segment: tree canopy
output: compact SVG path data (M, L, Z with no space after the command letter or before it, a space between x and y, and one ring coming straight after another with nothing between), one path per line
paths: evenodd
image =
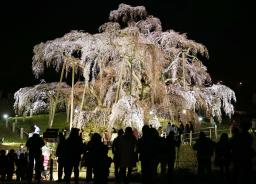
M191 118L197 121L197 113L203 113L209 117L214 117L221 122L222 112L230 116L234 113L234 108L231 102L236 101L235 92L225 85L213 84L210 76L202 62L198 56L208 58L209 56L207 48L202 44L187 38L186 34L182 34L171 30L162 30L161 22L158 18L148 14L144 6L133 7L125 4L120 4L117 10L111 11L109 15L109 21L99 27L99 33L95 34L86 33L82 31L72 31L57 39L38 44L34 48L34 53L32 67L35 77L39 78L45 71L45 67L52 67L59 71L62 67L67 73L73 69L77 75L83 76L84 81L79 82L79 87L74 89L74 93L78 98L74 106L75 112L73 126L83 126L90 118L83 118L87 114L97 114L97 121L107 121L111 128L116 122L120 122L126 126L131 126L141 129L144 123L155 122L154 126L160 126L158 118L182 120L179 116L183 109L190 111L186 118Z

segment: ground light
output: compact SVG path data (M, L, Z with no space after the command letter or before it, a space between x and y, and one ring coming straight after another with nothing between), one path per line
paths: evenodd
M3 118L6 119L10 116L7 114L3 114Z

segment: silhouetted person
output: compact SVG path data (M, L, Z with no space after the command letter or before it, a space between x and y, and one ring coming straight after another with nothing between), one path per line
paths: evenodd
M41 149L45 144L43 140L40 136L39 134L35 133L27 140L26 145L28 149L29 153L29 169L28 178L28 182L31 182L32 180L33 175L34 163L35 161L35 178L38 182L39 181L41 180L42 162L41 158L42 156L42 151Z
M155 178L156 180L155 172L156 158L158 153L157 146L157 141L154 137L153 133L150 127L146 125L144 125L142 129L142 136L138 141L138 146L139 158L141 162L142 178L142 182L146 184L151 184L156 183Z
M171 122L168 122L166 129L166 134L167 136L172 129L172 125Z
M111 162L107 154L108 154L108 147L102 143L104 142L101 141L101 137L98 133L94 133L92 136L91 140L87 145L88 154L87 154L89 158L87 159L89 160L93 170L94 176L94 183L97 184L106 184L107 182L107 178L109 174L109 169Z
M200 132L199 137L199 138L193 146L193 149L197 151L198 170L198 173L200 177L202 177L209 176L211 173L211 158L213 154L214 148L214 143L210 140L212 139L207 138L204 132Z
M26 153L21 153L18 160L16 162L16 181L20 182L18 181L20 181L24 182L26 180L28 173L28 163L27 158L25 154Z
M107 130L105 130L103 134L103 141L105 145L110 146L111 140L111 133Z
M185 127L183 123L181 122L180 122L178 130L178 131L181 136L184 132Z
M168 165L168 180L170 181L171 178L173 174L174 169L174 165L176 157L176 148L178 144L175 138L175 136L174 132L170 132L168 136L167 137L167 147L168 161L167 159Z
M224 179L228 179L229 175L229 170L231 159L231 149L229 140L228 135L229 134L224 133L222 134L221 135L220 140L216 143L215 152L215 165L219 167L220 169L221 178Z
M18 159L20 155L22 153L26 154L25 153L26 151L24 145L24 144L20 144L19 148L16 152Z
M246 183L244 184L250 183L252 172L252 160L255 155L255 152L252 147L253 139L253 138L248 132L248 131L250 127L250 123L249 119L245 118L240 122L241 128L241 133L237 128L233 130L233 136L231 139L231 150L232 156L233 170L232 177L233 183Z
M184 129L184 142L187 143L189 142L189 138L190 128L189 124L186 122Z
M75 183L78 183L79 175L79 164L81 159L81 155L83 150L83 144L82 139L79 135L79 129L75 128L72 128L69 137L65 140L64 145L64 165L65 179L67 184L69 184L72 172L73 169L74 171L74 177Z
M115 178L118 182L119 181L119 177L120 165L120 152L119 147L121 138L124 133L123 129L119 129L121 130L118 130L118 135L114 140L112 146L113 159L114 165L114 170L115 170L114 172Z
M189 131L193 133L194 133L194 126L192 122L189 122Z
M56 151L56 155L58 159L57 161L58 163L58 181L62 181L63 178L62 178L64 167L64 156L65 152L64 147L65 138L62 132L60 132L58 136L58 145Z
M0 174L1 178L0 178L2 182L6 180L6 176L7 172L8 162L6 154L6 151L5 150L1 150L0 153Z
M168 146L167 139L164 137L160 137L159 140L159 152L158 157L160 165L161 171L160 170L161 176L162 178L166 176L167 173L166 170L168 162L169 155L168 154Z
M7 155L7 162L8 160L7 164L8 162L7 167L7 181L11 181L14 173L15 171L15 164L17 159L17 155L13 149L11 149Z
M137 158L137 152L136 147L137 141L133 134L132 128L131 127L127 127L124 134L120 139L120 141L118 147L120 163L120 173L121 179L124 183L128 183L130 179L132 170L132 168L136 166Z
M133 135L136 139L137 141L139 139L140 135L139 131L135 128L133 130Z

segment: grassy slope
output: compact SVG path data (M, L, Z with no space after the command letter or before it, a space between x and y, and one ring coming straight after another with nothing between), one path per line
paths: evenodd
M6 129L5 126L5 122L1 121L0 121L0 139L4 138L4 142L10 143L13 142L24 142L19 138L18 134L13 134L11 130L12 129Z
M43 114L41 115L35 115L31 117L18 117L17 120L17 127L19 128L23 127L25 132L32 132L34 124L36 124L40 129L42 134L48 127L48 114ZM66 127L69 127L69 125L66 121L66 113L56 113L53 125L52 129L53 128L57 128L62 129ZM10 121L13 122L15 121L15 118L10 118Z

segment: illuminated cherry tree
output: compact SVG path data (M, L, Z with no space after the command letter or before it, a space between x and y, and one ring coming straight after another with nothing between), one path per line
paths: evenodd
M204 45L187 38L186 34L181 34L171 30L162 30L161 22L158 18L148 14L144 6L133 7L125 4L120 4L117 10L110 11L109 22L99 27L99 33L95 34L86 33L81 31L72 31L57 39L38 44L34 48L34 53L32 67L34 75L38 78L44 73L47 67L52 67L61 72L60 82L62 82L64 74L72 73L72 84L69 96L70 126L81 127L93 117L96 123L106 123L111 127L119 123L125 126L132 126L139 129L146 123L152 123L156 127L160 126L159 119L172 119L178 121L180 113L183 109L188 111L187 117L197 122L197 114L203 112L206 116L215 118L221 122L222 112L230 116L235 112L232 103L236 100L234 91L225 85L212 84L211 78L202 62L198 58L198 54L208 59L208 50ZM75 84L75 75L83 76L84 80Z

